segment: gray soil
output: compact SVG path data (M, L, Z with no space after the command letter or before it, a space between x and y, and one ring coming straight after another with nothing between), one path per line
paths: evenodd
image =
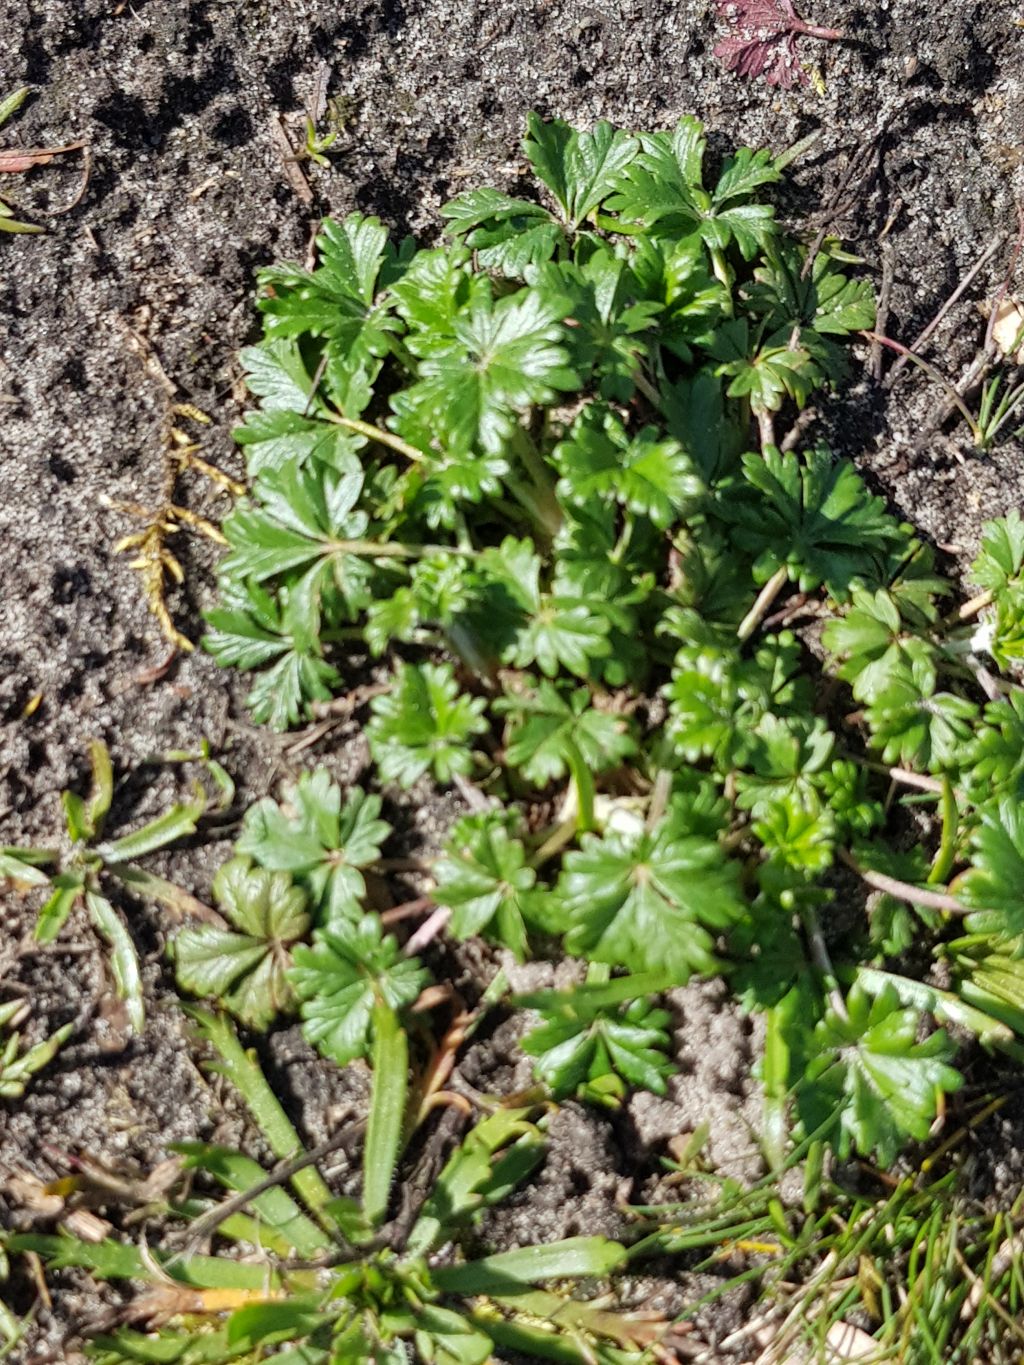
M236 350L254 337L253 271L265 262L303 258L322 213L375 212L398 233L434 234L441 203L465 187L516 182L526 111L653 130L693 111L707 122L715 155L741 142L781 150L816 130L820 139L795 165L779 214L810 238L824 224L862 257L876 284L892 269L888 333L910 342L997 233L1008 238L936 334L930 358L955 381L979 351L985 327L975 305L999 289L1013 243L1024 153L1024 31L1012 1L815 0L811 19L847 30L846 43L804 47L821 65L827 89L778 91L728 75L712 54L717 26L708 0L397 0L318 4L310 0L0 0L0 95L27 82L37 94L0 137L5 146L88 142L92 175L73 211L47 218L77 192L80 157L4 180L0 196L38 214L47 235L0 239L0 845L58 838L62 788L84 789L86 740L103 737L124 780L112 819L124 829L158 812L179 788L177 772L141 761L207 738L235 776L242 805L315 760L350 781L366 763L355 720L297 757L247 723L241 687L199 652L180 655L158 679L147 675L168 653L117 539L138 526L116 503L154 504L161 486L169 398L160 372L214 421L202 434L202 455L238 475L230 431L243 409ZM149 1022L143 1039L129 1039L117 1014L103 955L81 920L49 951L28 948L34 908L8 894L0 910L0 998L26 995L37 1034L78 1017L82 1029L24 1100L0 1108L0 1179L15 1169L50 1178L55 1147L147 1173L183 1137L255 1142L230 1094L205 1078L172 996L161 951L166 922L154 908L127 906L145 964ZM617 1200L648 1194L667 1140L711 1122L711 1159L738 1175L756 1170L756 1040L717 986L702 986L674 999L681 1070L666 1100L639 1100L612 1121L567 1107L552 1126L551 1155L539 1179L492 1223L497 1244L618 1228ZM962 424L929 432L944 395L912 368L886 393L863 368L854 388L822 409L810 430L856 461L887 499L963 566L976 548L980 521L1022 504L1023 451L1013 440L979 456ZM278 1089L313 1142L361 1089L361 1078L332 1075L290 1031L267 1052ZM298 113L324 70L345 120L328 169L305 166L315 201L305 205L289 183L270 121ZM69 1360L77 1335L104 1307L82 1278L60 1275L20 1360ZM178 626L195 640L212 593L210 545L179 536L186 585L171 598ZM522 1082L523 1060L501 1028L465 1061L478 1083ZM394 805L408 846L429 848L452 809ZM173 868L200 895L228 846L212 833ZM1021 1134L1007 1123L992 1135L991 1181L1014 1178ZM190 474L179 500L215 520L227 510L225 496ZM699 1326L706 1345L735 1326L736 1304ZM33 1221L0 1191L0 1220Z

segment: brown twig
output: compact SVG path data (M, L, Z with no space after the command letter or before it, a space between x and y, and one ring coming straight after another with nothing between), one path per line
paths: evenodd
M296 154L286 132L280 115L272 113L269 120L271 136L280 157L286 177L297 198L307 207L311 207L314 200L313 192L297 161Z
M288 1181L294 1176L360 1135L365 1128L365 1119L352 1122L343 1122L330 1137L312 1149L277 1163L265 1177L233 1195L202 1215L188 1226L189 1235L181 1250L171 1260L186 1259L195 1253L201 1244L208 1239L219 1226L234 1214L240 1212L259 1195Z
M875 330L881 334L885 333L889 315L894 277L894 266L895 254L891 243L885 242L882 248L882 276L876 313ZM877 383L882 380L882 368L883 352L881 343L876 340L871 343L868 370Z
M916 337L908 350L917 353L926 344L949 311L960 299L976 277L1005 241L1006 233L1002 230L992 238L974 264L929 322ZM909 355L902 355L894 363L885 380L885 388L890 388L901 371L910 360ZM883 333L884 327L878 323L876 330Z

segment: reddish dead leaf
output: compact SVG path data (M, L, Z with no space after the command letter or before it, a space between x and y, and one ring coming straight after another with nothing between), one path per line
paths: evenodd
M763 76L767 84L788 88L798 83L810 84L810 79L800 60L796 44L801 35L827 40L838 40L844 36L841 31L807 23L796 14L791 0L715 0L719 15L734 31L715 46L714 52L728 69L743 77Z
M49 164L56 156L83 149L86 145L83 140L62 146L50 148L37 148L0 150L0 173L21 173L38 166Z

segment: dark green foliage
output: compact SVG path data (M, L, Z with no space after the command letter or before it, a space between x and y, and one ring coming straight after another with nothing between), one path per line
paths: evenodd
M374 864L391 827L380 817L381 799L353 787L343 800L340 789L323 769L302 775L295 784L285 787L281 803L266 798L247 810L237 848L252 857L265 868L290 874L300 880L329 918L354 914L366 888L361 869Z
M240 430L253 488L230 516L208 646L222 662L257 671L253 713L281 728L310 713L371 657L382 688L361 718L379 782L455 786L479 808L454 820L429 885L453 939L482 936L520 957L561 944L606 972L663 975L667 985L724 969L744 1004L782 1022L797 992L801 1027L773 1026L768 1092L775 1116L832 1114L835 1144L886 1160L932 1121L936 1091L955 1088L948 1043L904 997L839 1001L838 980L913 948L951 959L960 996L981 1001L966 1024L988 1040L1024 1014L1024 975L1008 967L1023 950L1015 808L1024 776L1024 715L1014 672L1024 652L1024 525L1015 514L987 527L973 573L985 595L951 614L933 553L826 447L776 448L769 431L846 374L847 338L874 323L871 287L832 240L813 254L780 230L766 193L782 171L769 152L742 149L711 167L702 125L690 116L667 132L578 131L531 116L524 151L538 183L534 196L471 188L443 209L449 237L433 249L391 245L381 224L358 215L324 226L313 271L283 266L261 274L264 339L244 356L257 407ZM272 871L291 874L309 895L318 946L292 949L306 1023L342 1057L370 1046L371 989L412 970L365 909L363 876L386 834L372 797L341 798L319 774L279 806L264 801L247 820L239 848ZM558 1004L537 1041L540 1070L560 1092L598 1096L605 1082L658 1085L659 1022L624 995L607 1007ZM937 817L910 862L889 841L911 801ZM845 863L895 890L873 901ZM967 937L951 941L951 919L965 912Z
M517 998L516 1004L537 1011L543 1022L522 1039L523 1051L537 1059L533 1071L557 1100L577 1094L603 1104L616 1105L630 1086L664 1094L668 1077L676 1070L667 1053L670 1046L669 1013L654 1007L643 991L664 983L664 975L656 973L646 976L627 976L605 984L585 984L561 991L544 991Z
M817 1026L810 1044L811 1060L806 1071L807 1084L797 1100L805 1132L815 1132L830 1119L836 1126L835 1147L842 1158L854 1149L863 1154L876 1153L882 1165L889 1165L908 1137L924 1140L935 1118L941 1093L958 1090L963 1080L949 1064L955 1048L942 1029L931 1033L923 1043L917 1040L921 1014L910 1008L900 1008L895 992L889 988L873 998L855 986L845 1000L845 1018L831 1007Z
M397 1011L413 1003L430 978L416 960L403 958L394 937L382 935L379 917L368 914L357 919L341 921L316 932L313 947L297 946L293 953L294 965L289 973L289 981L299 1000L305 1037L327 1057L342 1065L369 1052L375 1002L380 1001Z

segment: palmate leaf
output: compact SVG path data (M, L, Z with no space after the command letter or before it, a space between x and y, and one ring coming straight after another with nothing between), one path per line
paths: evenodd
M728 863L717 843L689 831L685 809L671 806L653 831L583 836L581 850L567 854L557 889L566 930L565 945L568 952L635 971L665 970L674 984L684 984L692 973L711 974L719 967L714 952L714 934L728 927L744 913L735 864Z
M827 381L834 384L846 375L847 365L844 351L831 339L873 326L875 319L874 297L869 281L849 279L825 251L819 252L808 272L804 253L795 243L777 239L766 246L767 263L754 271L754 282L742 291L753 312L764 318L763 329L771 342L802 347L809 354L818 373L813 382Z
M267 268L260 273L261 297L258 304L267 317L267 336L272 346L276 339L307 335L323 340L325 360L324 384L334 404L349 417L358 417L369 404L373 386L390 345L389 336L401 326L390 310L392 302L385 294L378 300L377 289L400 273L402 266L378 220L354 213L340 223L327 218L317 239L319 265L312 273L293 266Z
M826 624L822 640L831 652L846 659L836 670L837 675L850 683L855 699L871 704L893 686L909 681L926 696L933 692L936 684L936 646L930 641L912 632L904 625L898 605L890 592L881 589L873 593L856 588L852 594L852 605L845 615Z
M527 935L524 914L525 899L535 884L537 874L527 865L523 842L514 836L515 821L502 812L488 811L463 817L455 824L441 858L434 866L436 885L433 896L437 903L451 908L450 930L459 940L482 934L511 949L521 961L527 953Z
M982 718L960 756L957 765L960 777L974 803L983 804L994 797L1019 796L1024 786L1024 692L1018 690L985 705Z
M482 638L491 640L503 661L521 669L535 665L548 677L555 677L562 668L584 679L594 673L596 663L611 652L608 637L613 619L604 604L580 593L576 582L556 579L550 592L541 590L541 559L531 540L507 537L499 547L492 547L480 554L474 576L479 602L470 615Z
M365 732L383 781L395 781L407 788L430 769L439 783L449 783L455 774L465 775L472 769L473 759L470 744L473 737L486 732L485 699L460 694L451 664L425 664L421 666L402 663L396 673L392 692L372 699L371 708L373 714Z
M589 689L582 687L567 691L546 680L541 680L534 693L509 692L495 703L495 710L509 717L506 739L506 762L512 767L521 769L525 777L539 787L563 778L578 756L588 770L595 773L617 765L637 749L624 717L592 707Z
M726 392L731 397L748 399L753 410L762 413L778 411L788 396L800 407L804 407L820 378L807 346L795 344L791 333L763 338L759 329L752 331L748 318L740 317L724 322L717 327L708 347L709 354L719 362L714 373L731 379Z
M368 522L367 514L357 508L363 482L362 472L356 468L337 475L304 468L291 461L280 468L266 471L255 485L255 503L240 503L222 525L231 553L221 562L220 572L223 577L260 582L291 570L306 568L319 558L332 554L334 541L364 537Z
M298 877L330 920L359 914L358 903L367 891L361 870L377 862L381 845L391 831L388 823L380 818L381 798L356 787L349 790L343 803L341 790L324 769L302 774L296 783L285 787L280 804L268 796L247 810L237 851L251 856L263 867Z
M963 1078L949 1063L955 1049L947 1034L940 1028L918 1043L920 1015L916 1009L901 1007L895 990L888 985L873 998L857 982L846 997L846 1019L830 1009L815 1029L811 1045L813 1054L797 1098L803 1132L811 1133L831 1119L835 1133L833 1142L842 1160L854 1150L865 1156L874 1155L883 1167L889 1166L908 1137L923 1141L933 1123L942 1094L958 1090Z
M223 578L220 593L221 605L205 614L210 629L203 639L204 648L223 666L251 669L269 665L259 674L246 700L256 723L267 723L277 731L296 724L312 701L329 701L341 680L336 670L322 658L318 647L299 646L293 624L279 602L255 582L239 583Z
M893 679L865 711L872 746L881 750L882 759L887 764L931 771L954 769L973 733L973 721L978 711L977 705L969 699L952 693L923 690L919 681L912 676L901 674Z
M311 923L303 890L293 885L287 873L275 873L253 866L249 858L235 857L221 868L213 884L214 898L234 929L226 930L209 925L180 929L173 942L177 984L194 995L215 997L247 1027L262 1030L267 1028L277 1014L293 1005L293 997L286 978L291 945L306 935Z
M358 451L366 445L366 437L312 415L304 416L301 411L285 410L255 410L246 414L244 424L232 431L233 438L244 450L248 476L253 479L267 471L279 469L288 464L324 466L340 473L358 468Z
M769 152L743 148L726 160L715 188L709 192L703 186L703 162L706 144L702 122L685 115L672 133L640 134L641 150L618 179L617 193L607 201L606 210L620 214L624 219L658 229L658 233L685 236L696 231L713 250L723 251L733 242L748 261L769 242L776 232L772 206L749 202L754 191L781 178Z
M737 803L740 808L750 810L754 818L762 818L777 802L791 799L810 813L817 814L821 806L819 787L821 776L830 769L835 738L820 717L784 718L767 712L759 721L752 735L752 747L746 763L749 770L737 776Z
M972 835L971 867L955 880L952 889L963 903L974 908L964 921L969 932L1007 939L1024 935L1024 807L1017 799L1003 799L993 808L982 810L979 824Z
M628 434L618 414L598 403L591 403L579 414L567 438L556 447L553 455L561 474L557 492L564 501L583 505L595 498L621 504L635 514L649 517L655 526L664 531L696 506L705 488L685 450L675 440L663 437L655 426L646 426L634 435Z
M397 1013L415 1001L431 976L416 960L404 957L393 935L383 937L379 916L368 914L357 920L342 919L314 933L314 947L298 946L293 951L294 964L287 977L301 1003L304 1035L323 1055L341 1065L369 1054L372 1038L372 1021L375 1004L382 1003Z
M566 315L562 301L528 288L495 300L491 289L478 289L454 318L451 337L419 345L415 334L408 339L410 349L419 355L418 382L404 392L391 423L402 434L408 433L414 444L424 429L431 429L440 448L458 454L474 450L500 454L511 435L519 416L533 405L552 402L556 391L575 388L577 380L567 363L561 319Z
M638 147L636 139L604 122L598 122L590 133L576 131L558 118L546 123L531 111L527 119L527 134L522 145L534 172L552 194L564 224L573 232L608 196L620 175L636 154Z
M1008 589L1021 584L1024 567L1024 520L1015 509L1005 516L985 524L980 549L971 569L972 578L982 587L997 596Z
M581 264L567 261L548 264L532 276L532 282L544 292L564 298L570 323L565 334L570 364L582 383L590 381L602 397L626 404L635 394L637 373L650 355L653 325L666 308L660 297L649 298L624 258L603 247ZM658 340L665 342L659 327Z
M655 1007L646 993L650 988L651 977L625 977L605 985L580 985L567 990L544 991L516 998L514 1004L537 1011L543 1022L522 1039L522 1051L537 1058L533 1073L545 1084L554 1099L561 1100L579 1093L619 1099L629 1085L664 1095L667 1079L676 1069L668 1054L671 1045L669 1012Z
M801 670L799 647L789 631L773 637L750 658L742 657L734 629L699 628L700 617L690 610L667 619L679 625L682 637L690 641L678 650L670 681L663 693L671 700L667 736L689 763L712 756L719 771L748 764L756 741L755 730L765 713L800 716L811 705L807 681Z
M717 513L733 525L737 544L757 557L754 568L755 580L763 583L784 565L790 579L806 592L824 584L832 595L843 600L872 569L875 559L901 540L898 524L886 513L883 500L869 492L849 461L834 462L828 450L820 446L804 454L767 449L763 455L744 455L744 474L750 489L748 495L719 502Z
M543 264L565 248L568 239L560 222L540 204L513 198L495 189L483 188L465 192L443 206L441 212L447 223L447 231L475 252L480 263L485 269L499 271L508 277L521 279L529 268Z

